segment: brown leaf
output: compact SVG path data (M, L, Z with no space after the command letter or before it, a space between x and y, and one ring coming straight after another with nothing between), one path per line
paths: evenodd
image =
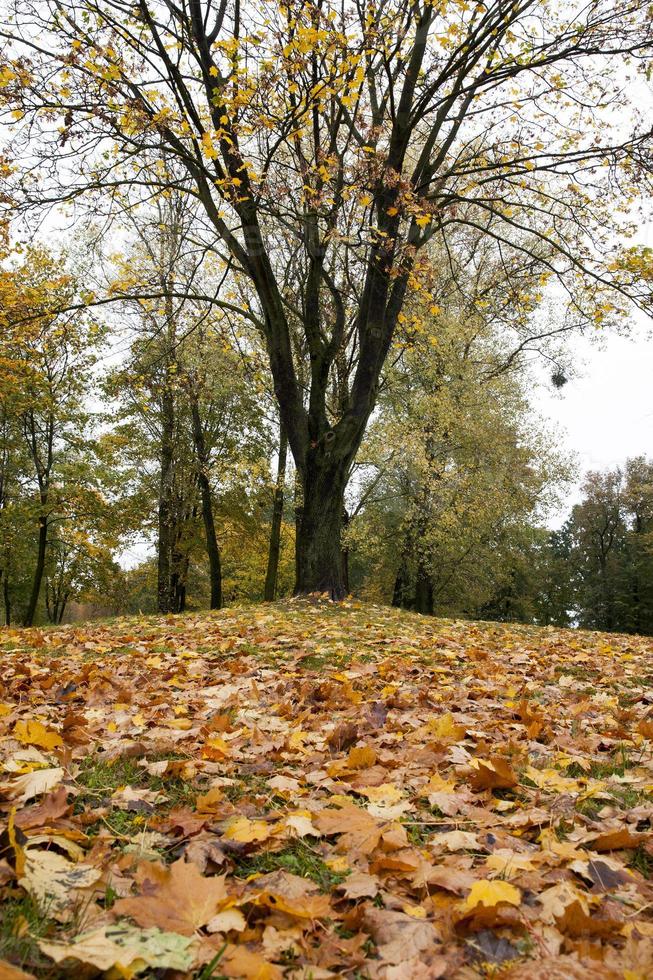
M341 852L355 851L364 854L370 854L377 845L381 836L383 825L366 811L350 804L334 809L325 809L316 814L313 822L322 834L329 836L339 834L341 835L336 849Z
M16 826L26 829L48 825L59 819L72 813L73 806L67 803L68 790L63 785L45 797L40 804L22 809L16 815Z
M352 722L344 722L338 726L330 734L327 739L327 743L333 751L338 752L345 750L356 742L358 738L358 728L356 724Z
M0 960L0 980L36 980L33 974L25 972L4 960Z
M378 954L382 959L394 964L399 964L408 959L418 956L440 942L440 934L432 922L422 919L418 919L400 912L372 908L366 910L364 918L365 927L372 937L378 948Z
M300 918L319 918L327 916L332 911L328 895L319 894L319 890L314 883L298 876L282 870L279 870L253 880L245 896L246 900Z
M375 897L379 890L379 881L378 877L360 872L355 872L348 876L344 882L339 885L339 890L343 891L346 898L353 900L363 897Z
M203 877L195 865L180 859L165 869L155 864L145 871L142 879L140 896L117 900L113 908L114 915L127 915L143 927L155 926L163 930L189 936L208 922L222 908L229 898L224 877Z
M473 790L479 790L499 788L512 788L518 784L518 779L507 760L500 757L494 757L490 759L473 759L474 767L469 777L469 782Z

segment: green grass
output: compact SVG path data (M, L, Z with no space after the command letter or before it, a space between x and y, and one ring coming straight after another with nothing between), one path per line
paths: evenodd
M233 872L238 877L247 877L254 874L266 874L281 869L313 881L326 893L345 880L346 874L333 872L324 862L322 858L304 840L297 840L280 852L256 854L239 860Z
M628 862L628 867L639 872L642 876L648 880L653 879L653 857L647 853L647 851L641 846L632 852L631 856Z
M75 806L77 814L87 809L93 810L100 805L110 807L109 813L86 828L91 836L99 831L102 825L107 826L117 837L133 837L147 827L150 815L146 812L111 806L111 795L119 788L128 785L161 793L167 798L165 803L157 804L155 810L157 816L161 816L171 809L186 805L193 810L197 795L203 788L194 782L186 781L179 777L165 774L158 776L151 775L132 758L121 758L111 762L92 756L83 761L76 781L83 791L76 797ZM171 758L182 759L186 756L151 757L148 761L160 761Z
M57 980L64 977L64 973L42 954L38 946L38 940L50 936L60 938L61 927L52 922L47 915L42 912L31 898L23 894L14 894L7 888L3 894L0 893L0 960L6 960L15 966L30 972L36 972L39 977L46 977L50 980Z

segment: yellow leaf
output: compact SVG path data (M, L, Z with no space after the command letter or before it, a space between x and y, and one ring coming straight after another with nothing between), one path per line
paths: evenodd
M517 906L521 903L521 890L505 881L484 879L474 883L463 905L464 911L472 911L480 905L487 907L493 907L502 902Z
M216 735L212 735L206 741L202 749L202 757L218 761L229 754L229 747L225 740L220 736ZM172 725L178 728L181 722L187 722L187 719L176 719Z
M302 751L303 749L305 740L309 732L299 730L292 733L287 740L287 745L289 749Z
M57 732L47 729L44 725L37 721L33 720L21 720L16 723L13 733L14 737L24 744L36 745L49 750L63 745L63 741L61 737Z
M230 822L223 836L228 839L243 843L249 843L255 841L262 841L266 840L277 832L278 828L274 825L262 820L251 820L243 815Z
M383 803L390 804L395 803L402 799L402 792L393 784L385 783L377 786L360 788L359 792L368 798L372 803Z
M429 729L439 740L450 740L457 741L465 735L465 727L456 724L451 713L448 713L438 718L432 719L428 724Z
M402 906L402 911L406 914L416 919L426 919L426 910L422 906L408 905L409 904Z
M363 769L371 767L376 761L377 756L375 750L369 746L355 747L349 751L347 762L349 769Z

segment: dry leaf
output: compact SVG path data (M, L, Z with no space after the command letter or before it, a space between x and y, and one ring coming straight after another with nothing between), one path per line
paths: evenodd
M13 737L24 744L33 745L50 750L59 747L63 745L63 741L58 732L47 728L41 723L35 720L28 719L17 721L13 731Z
M129 897L118 900L113 907L113 915L127 915L144 928L153 927L191 937L195 931L208 923L229 900L224 877L203 877L195 865L180 859L164 870L155 864L145 870L141 885L141 894L137 897Z

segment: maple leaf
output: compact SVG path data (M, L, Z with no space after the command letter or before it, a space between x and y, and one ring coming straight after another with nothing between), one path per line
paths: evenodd
M41 723L35 720L29 719L17 721L13 732L14 737L24 744L35 745L50 750L63 745L63 741L61 737L57 732L47 728Z
M12 781L0 784L0 797L23 802L48 792L60 783L64 776L64 770L60 767L42 769L26 773Z
M499 757L495 757L491 759L473 759L471 763L473 768L469 778L470 785L475 790L501 788L508 789L518 785L518 778L507 761Z
M441 941L442 936L434 923L413 917L401 912L372 908L365 911L364 924L377 945L379 957L388 962L398 964L428 950Z
M180 859L165 869L155 864L145 869L139 896L120 899L113 906L113 914L128 916L145 928L154 926L166 931L189 936L210 921L229 900L224 877L203 877L195 865Z
M277 824L261 820L251 820L244 816L231 820L224 831L224 837L230 840L241 843L261 842L279 833L281 827Z
M380 822L365 811L350 804L341 807L321 810L315 817L313 822L323 834L328 835L341 834L337 847L337 851L359 851L364 854L368 854L372 852L379 842L383 828Z
M521 890L505 881L484 879L475 882L470 891L462 907L465 912L474 911L479 905L492 908L502 902L517 906L521 903Z
M24 829L28 829L50 824L72 811L72 805L67 804L68 791L64 786L60 786L56 791L48 795L37 805L22 809L16 815L16 825Z
M312 882L283 870L279 870L263 876L251 883L251 890L246 896L246 900L258 905L263 905L299 918L320 918L329 915L332 910L328 896L317 893L317 886Z
M106 925L78 936L69 942L39 940L39 949L57 963L74 960L104 971L117 970L122 976L130 976L146 965L154 969L186 971L193 965L194 957L189 949L191 940L175 933L163 932L155 928L141 930L124 922L113 925Z
M31 847L25 849L25 859L22 875L19 879L19 884L33 897L40 908L55 916L63 909L79 900L78 890L88 888L97 882L101 875L100 870L91 866L72 862L54 850L44 850Z

